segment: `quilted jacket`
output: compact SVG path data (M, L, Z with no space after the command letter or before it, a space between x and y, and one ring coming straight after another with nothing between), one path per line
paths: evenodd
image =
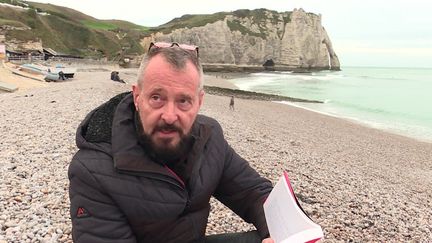
M262 238L269 236L262 205L272 188L271 182L263 178L242 158L233 150L224 138L220 125L213 119L199 114L192 128L192 135L195 141L187 159L193 165L190 171L190 178L186 183L168 168L151 160L139 144L134 119L136 113L133 103L133 96L128 92L115 97L89 113L78 129L76 139L79 150L72 159L68 173L70 184L69 192L71 205L72 233L74 242L114 242L118 243L145 242L203 242L210 208L209 200L212 195L226 205L247 222L254 224Z

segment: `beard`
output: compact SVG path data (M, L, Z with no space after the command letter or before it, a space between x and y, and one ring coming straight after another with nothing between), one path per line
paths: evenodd
M158 123L150 134L144 131L142 123L138 113L136 113L136 127L138 135L138 139L140 144L150 157L157 162L164 165L174 163L186 157L187 152L189 152L192 142L192 137L190 132L186 134L183 133L182 129L178 127L173 124L168 124L164 122ZM154 141L152 135L159 131L169 131L178 132L180 139L177 144L171 144L171 139L163 139L159 141Z

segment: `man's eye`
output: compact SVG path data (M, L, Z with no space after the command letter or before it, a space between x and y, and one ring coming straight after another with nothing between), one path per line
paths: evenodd
M192 104L191 100L189 99L188 99L182 98L184 99L180 99L176 102L178 102L178 105L181 110L189 110L191 108Z
M164 101L161 95L154 94L156 95L151 95L149 101L150 106L154 108L159 108L163 106L164 102Z
M159 101L161 99L160 95L152 95L151 98L151 100L155 101Z

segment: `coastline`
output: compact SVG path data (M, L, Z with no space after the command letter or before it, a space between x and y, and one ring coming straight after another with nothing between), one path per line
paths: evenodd
M279 103L254 99L236 99L234 111L229 110L229 96L207 93L200 113L213 117L219 121L229 144L263 176L275 183L283 171L288 171L296 194L302 206L312 219L323 227L326 242L359 241L397 242L416 241L427 242L432 240L431 216L432 200L432 172L431 168L432 144L370 128L342 119ZM75 78L64 82L48 83L43 87L35 87L16 93L0 94L0 141L0 173L0 212L0 241L19 241L27 239L30 233L34 239L63 242L71 242L70 229L67 169L72 156L76 152L75 141L75 130L87 113L116 94L130 90L130 86L136 80L136 70L119 69L121 76L128 84L109 81L109 71L95 69L77 73ZM220 203L212 199L207 234L241 231L253 229ZM205 83L209 86L230 86L229 80L208 78Z
M331 117L348 121L359 125L365 127L378 130L387 133L404 137L416 140L420 142L431 143L432 145L432 137L424 136L420 136L415 134L411 134L406 132L398 131L394 129L387 128L379 126L370 122L366 122L355 118L339 115L326 112L311 108L302 105L294 102L286 101L275 101L276 103L280 103L282 104L291 106L306 110L312 112Z

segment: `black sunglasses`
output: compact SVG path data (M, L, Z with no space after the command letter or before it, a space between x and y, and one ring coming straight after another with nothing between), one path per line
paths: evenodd
M199 47L194 45L181 44L174 42L171 43L167 42L151 42L151 43L148 50L150 51L151 49L158 48L168 48L175 47L177 46L178 48L190 51L195 51L198 58L199 54Z

